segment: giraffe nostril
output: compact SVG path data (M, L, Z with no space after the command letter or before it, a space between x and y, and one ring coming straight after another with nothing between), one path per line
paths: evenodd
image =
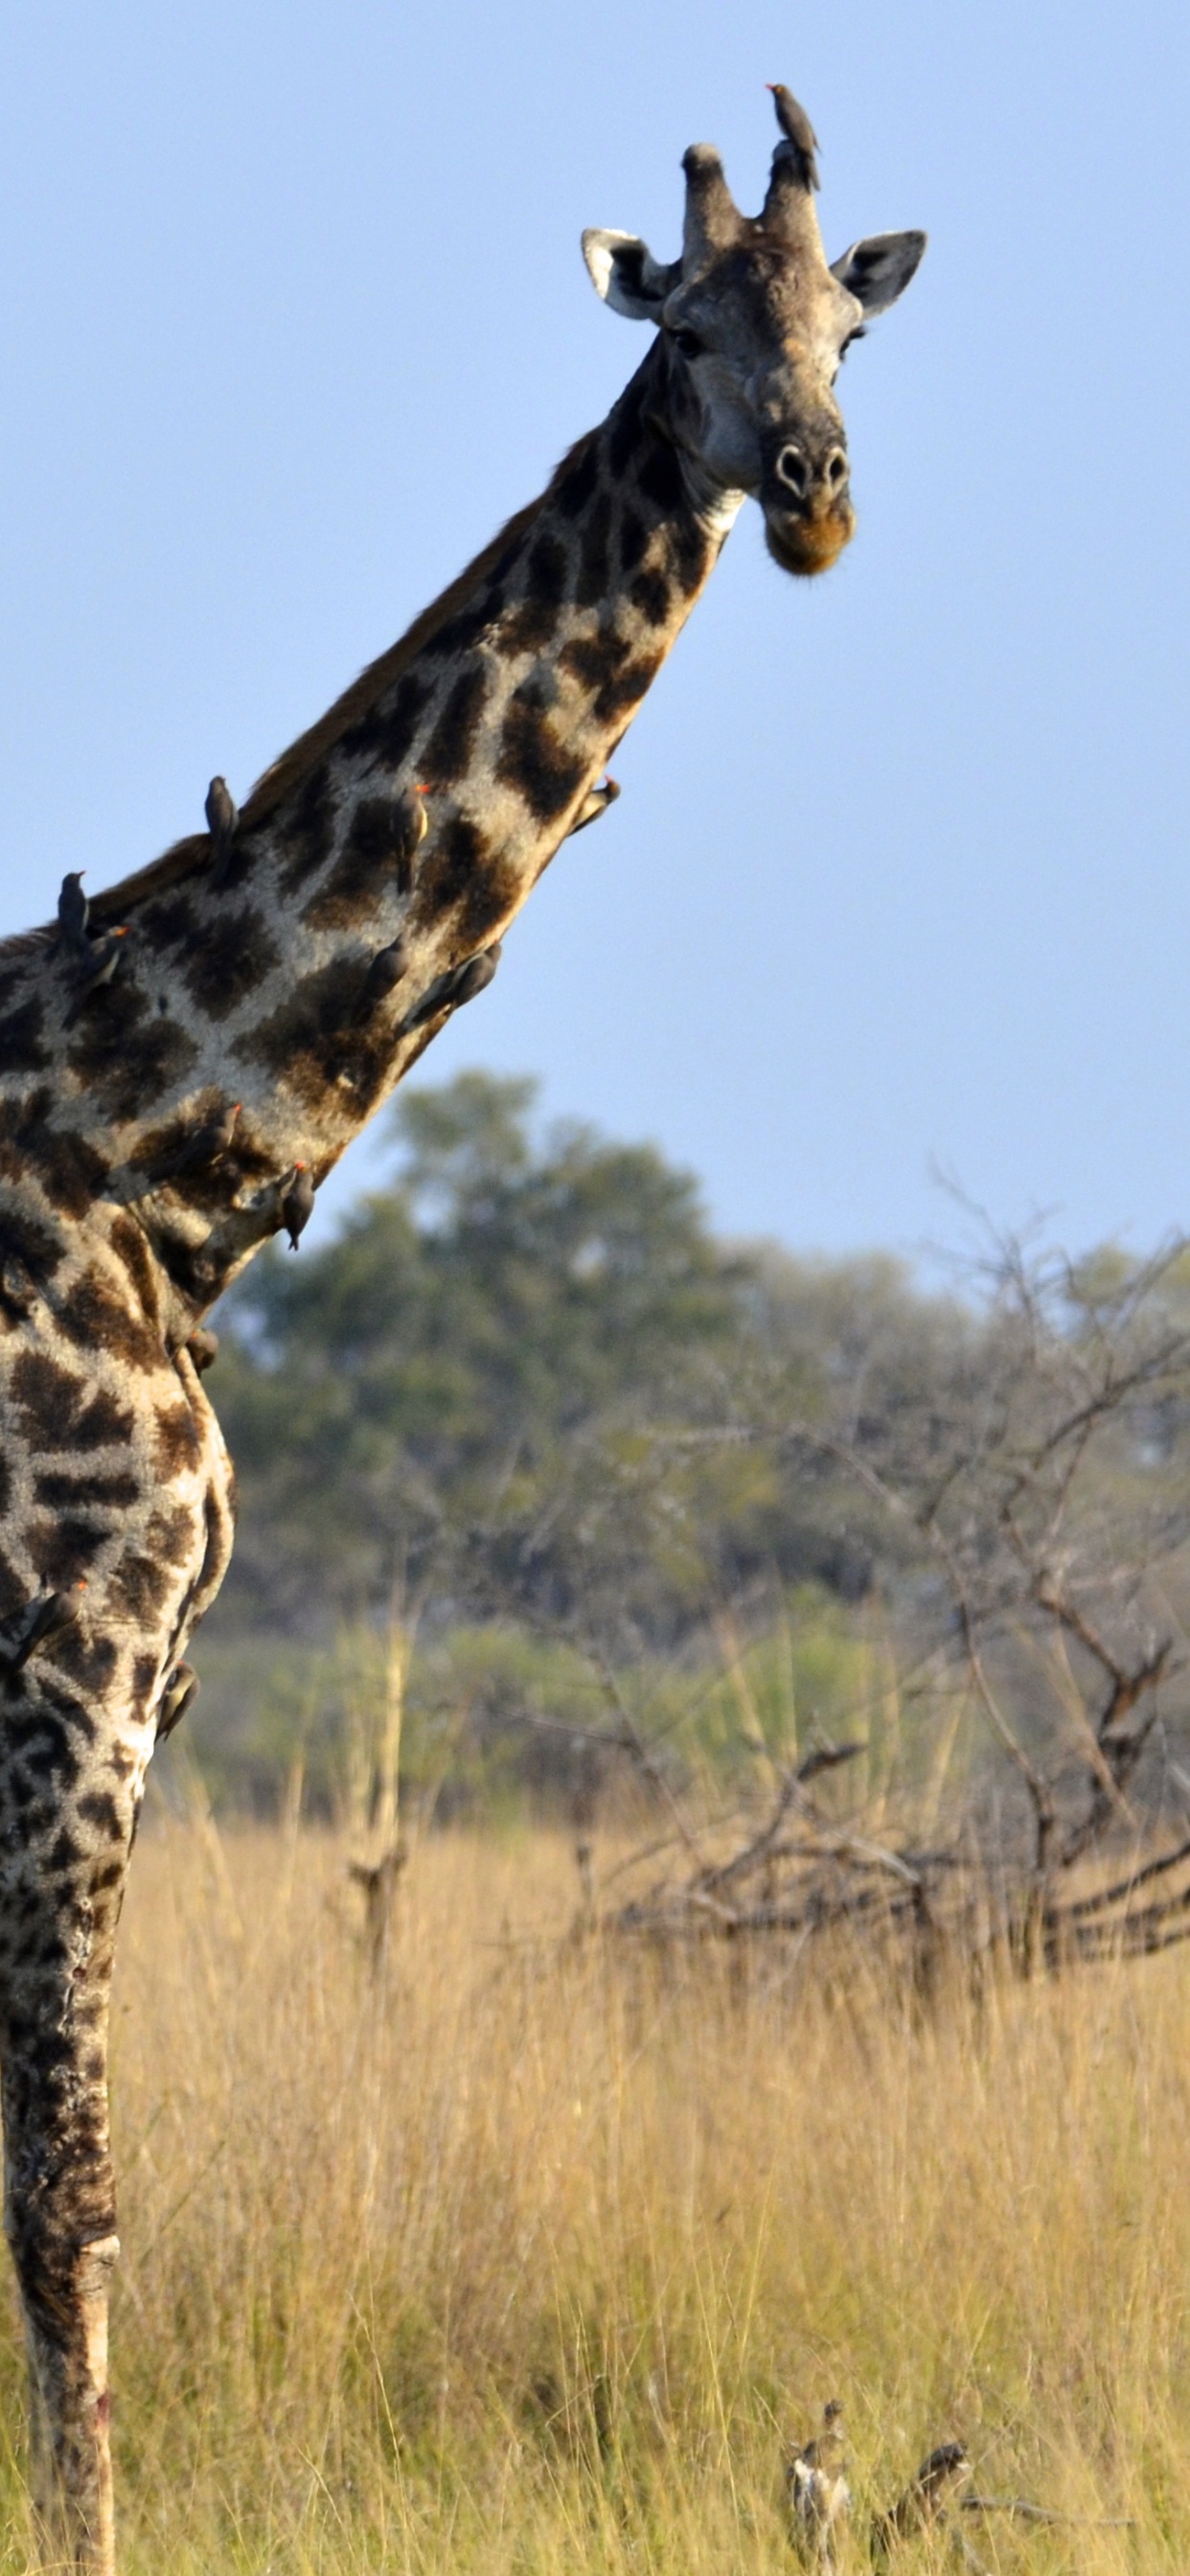
M836 496L845 488L849 477L849 462L846 452L841 447L837 447L829 453L824 469L824 477L829 491Z
M776 460L775 472L779 481L799 499L805 499L810 487L810 470L807 460L799 447L789 443L780 452Z

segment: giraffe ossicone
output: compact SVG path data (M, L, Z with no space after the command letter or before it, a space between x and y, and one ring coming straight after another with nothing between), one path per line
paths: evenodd
M206 1311L265 1240L307 1214L316 1187L452 1012L490 982L506 930L563 840L613 800L608 763L704 586L743 497L759 501L775 561L805 575L833 563L854 525L835 377L847 343L909 283L925 240L914 231L878 237L828 263L817 225L813 136L801 112L778 90L780 135L761 216L741 215L710 146L687 151L683 250L668 264L623 232L583 237L590 276L613 310L656 326L648 353L606 420L572 447L545 490L265 774L239 811L221 777L207 789L207 829L86 905L69 877L57 921L0 945L0 2041L8 2233L21 2289L30 2363L36 2492L49 2555L109 2576L114 2560L107 2379L107 2281L117 2250L107 2095L108 2003L117 1924L148 1757L194 1695L184 1648L222 1581L233 1539L233 1473L199 1375L215 1354Z

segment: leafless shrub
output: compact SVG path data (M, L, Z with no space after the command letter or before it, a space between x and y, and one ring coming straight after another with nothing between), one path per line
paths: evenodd
M842 1925L905 1942L924 1976L946 1949L971 1958L1002 1948L1023 1968L1162 1948L1190 1933L1189 1779L1169 1750L1183 1711L1187 1657L1180 1605L1190 1536L1190 1272L1181 1243L1141 1266L1112 1255L1082 1266L999 1239L983 1264L984 1322L950 1370L883 1385L875 1352L808 1416L781 1410L762 1374L721 1426L656 1436L659 1455L717 1443L767 1448L829 1496L857 1498L899 1691L933 1713L957 1702L980 1716L987 1750L945 1832L922 1842L911 1813L882 1830L821 1800L822 1784L863 1748L817 1740L735 1816L707 1826L620 1703L605 1736L660 1791L673 1825L668 1849L638 1855L639 1886L609 1914L624 1933L811 1936Z

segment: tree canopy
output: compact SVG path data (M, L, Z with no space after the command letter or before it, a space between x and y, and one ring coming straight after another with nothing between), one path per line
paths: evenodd
M297 1261L274 1248L244 1278L219 1317L229 1339L216 1390L244 1492L233 1596L242 1614L307 1621L382 1605L395 1581L432 1581L442 1597L472 1612L500 1606L565 1617L576 1603L653 1643L668 1643L714 1600L765 1568L862 1592L870 1557L861 1502L808 1491L763 1447L717 1436L765 1413L820 1411L843 1381L887 1408L900 1386L962 1365L972 1330L957 1304L917 1294L901 1267L883 1256L837 1265L798 1263L771 1247L726 1246L710 1232L694 1182L649 1145L621 1146L575 1124L537 1131L534 1082L466 1072L441 1088L403 1091L392 1114L393 1179L352 1212L334 1243Z

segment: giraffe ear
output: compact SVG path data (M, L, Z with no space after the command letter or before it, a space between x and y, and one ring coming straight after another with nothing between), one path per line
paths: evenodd
M855 244L832 265L832 274L861 303L866 315L873 317L889 309L912 280L926 247L927 234L914 230L870 237Z
M641 237L613 230L587 229L582 234L583 256L598 295L614 310L630 319L659 322L663 305L680 277L680 261L667 266L655 261Z

